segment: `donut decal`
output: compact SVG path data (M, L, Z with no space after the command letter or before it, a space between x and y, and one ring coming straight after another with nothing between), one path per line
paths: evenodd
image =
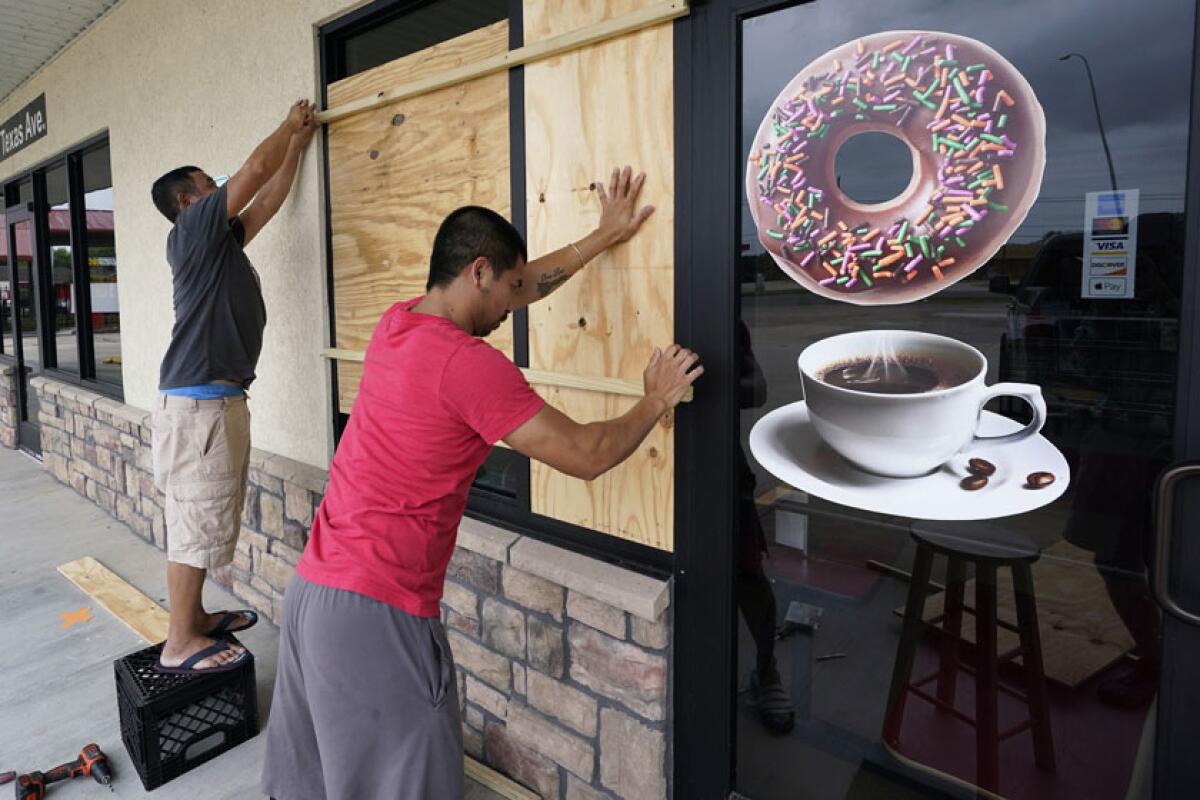
M785 273L809 290L828 298L859 305L899 304L923 299L970 275L999 249L1020 225L1039 194L1045 159L1045 122L1043 110L1027 81L1008 61L986 44L958 35L928 31L886 31L841 44L803 68L779 94L757 132L747 163L746 192L760 241ZM849 198L836 186L835 159L840 146L850 137L869 131L889 133L907 144L912 154L912 178L897 198L865 206Z

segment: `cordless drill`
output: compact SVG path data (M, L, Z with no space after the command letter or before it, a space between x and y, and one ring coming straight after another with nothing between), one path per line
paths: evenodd
M112 774L107 757L94 742L83 747L78 758L72 761L58 766L45 772L37 771L17 776L15 790L16 800L43 800L46 790L46 786L52 783L81 776L89 776L101 784L111 787Z

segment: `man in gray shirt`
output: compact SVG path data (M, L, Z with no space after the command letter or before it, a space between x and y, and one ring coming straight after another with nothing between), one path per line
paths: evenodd
M277 212L290 191L299 162L317 127L311 104L303 100L293 105L283 123L258 145L242 167L221 187L199 167L183 166L160 177L152 187L153 202L173 226L167 239L166 256L172 272L175 319L169 346L160 369L159 397L154 410L153 460L156 486L164 492L168 548L169 632L157 666L160 671L185 674L223 671L237 667L246 658L244 649L223 636L253 626L258 616L251 610L206 613L200 597L208 569L229 565L234 555L244 499L250 449L250 420L245 391L254 379L267 315L258 278L243 249Z

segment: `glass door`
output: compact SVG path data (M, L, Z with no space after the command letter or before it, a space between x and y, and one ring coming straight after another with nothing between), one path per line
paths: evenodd
M1191 796L1190 766L1169 748L1195 739L1195 706L1182 706L1200 663L1200 632L1176 614L1165 619L1152 587L1156 479L1172 462L1200 453L1190 372L1195 311L1184 290L1189 253L1187 213L1195 4L1181 0L1149 0L1132 16L1120 2L987 4L816 0L788 7L733 2L705 12L708 19L736 25L738 106L735 192L740 234L735 244L736 366L728 371L738 407L734 564L737 625L734 789L751 800L958 797L1103 800ZM759 127L792 77L839 45L872 67L888 95L916 75L900 68L919 51L892 45L871 64L870 35L887 31L939 31L981 42L1007 60L1028 82L1045 113L1045 170L1038 195L1024 220L977 271L922 301L864 307L835 302L797 285L762 244L802 214L798 206L779 211L761 233L745 200L746 167ZM931 530L912 518L857 511L790 486L755 461L748 444L751 428L767 414L804 398L796 358L806 346L838 334L869 329L922 331L946 336L976 348L986 359L986 381L1039 385L1049 412L1042 434L1065 458L1072 476L1065 494L1034 512ZM923 164L890 131L868 127L829 154L829 183L809 210L851 209L843 221L854 230L853 209L886 202L911 186ZM1200 555L1179 519L1196 520L1193 481L1179 484L1169 592L1195 600ZM984 59L961 64L943 49L936 56L950 84L974 95ZM839 73L851 113L886 110L895 98L858 99L860 86ZM1005 148L1001 100L977 126ZM987 410L1023 423L1030 418L1022 403L994 401ZM972 238L960 221L948 240ZM795 120L775 114L778 134ZM953 253L938 259L949 274ZM1001 557L988 548L1004 541Z
M6 345L10 342L18 367L19 442L21 447L36 453L41 452L37 394L29 387L29 379L41 373L43 364L38 292L39 265L36 232L32 215L26 211L8 214L5 235L7 236L11 278L11 307L5 310L11 314L11 339L6 339Z

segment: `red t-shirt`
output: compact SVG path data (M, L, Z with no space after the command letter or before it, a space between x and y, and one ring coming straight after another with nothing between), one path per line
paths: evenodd
M312 582L369 596L417 616L438 616L445 574L473 479L494 444L534 416L545 404L506 355L444 318L410 311L422 298L393 305L381 318L367 351L358 396L330 468L330 481L296 572Z

